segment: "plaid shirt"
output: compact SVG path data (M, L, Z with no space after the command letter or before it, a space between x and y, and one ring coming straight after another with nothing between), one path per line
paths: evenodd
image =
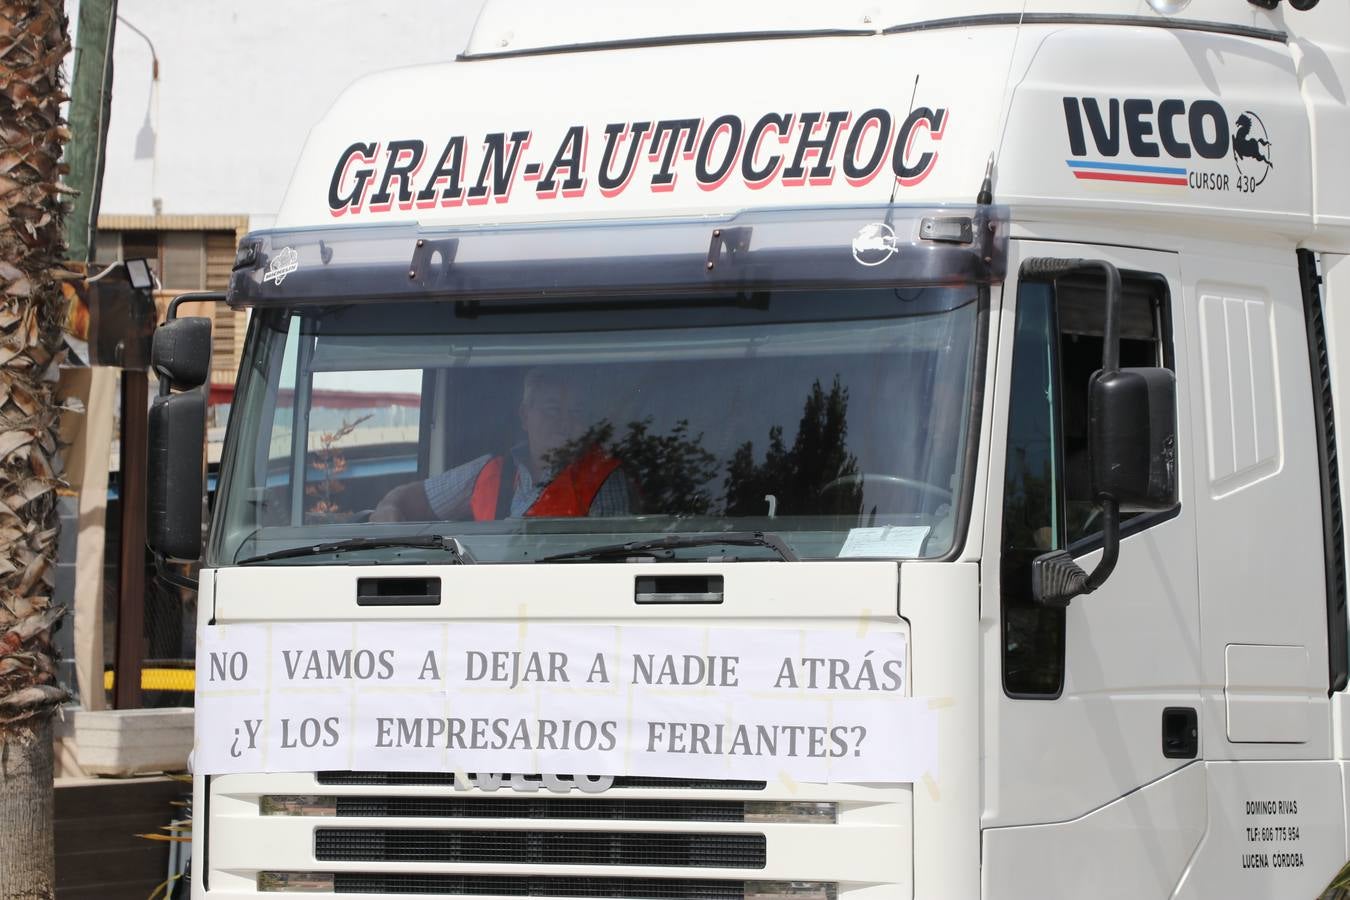
M439 519L471 519L471 500L478 476L494 456L488 453L423 481L423 487L432 510ZM515 464L515 483L510 505L510 517L521 517L536 502L549 480L535 482L529 470L527 444L519 443L510 450ZM590 506L588 515L606 517L623 516L632 513L633 506L627 478L621 469L616 469L601 486Z

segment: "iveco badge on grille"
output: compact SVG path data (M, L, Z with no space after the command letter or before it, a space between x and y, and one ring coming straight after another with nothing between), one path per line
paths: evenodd
M578 790L587 793L601 793L613 786L614 776L576 775L535 775L500 773L477 773L455 778L454 785L456 791L466 791L476 788L485 792L497 791L505 786L517 792L535 793L543 789L554 793L565 794Z

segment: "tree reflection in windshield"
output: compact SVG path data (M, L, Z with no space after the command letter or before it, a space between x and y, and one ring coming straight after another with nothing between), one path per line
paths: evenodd
M678 420L667 433L653 430L651 417L628 423L620 437L615 438L615 425L604 420L547 456L550 469L559 472L597 446L619 461L635 487L640 512L672 516L722 515L736 517L761 517L771 510L783 515L856 514L862 503L862 484L842 481L858 474L857 458L846 449L848 390L836 376L827 395L818 379L806 397L797 432L790 448L785 442L782 424L769 428L764 459L757 462L753 439L738 446L727 465L720 495L712 494L718 472L717 457L703 447L704 433L691 434L687 420Z
M667 433L653 432L651 417L629 422L620 438L614 439L615 426L606 420L588 429L586 433L547 456L550 469L561 471L572 461L579 458L592 446L606 447L608 455L620 461L624 471L636 486L637 507L633 512L652 512L675 516L701 516L713 513L715 499L707 488L717 473L716 456L702 447L703 433L690 435L688 420L678 420Z
M817 379L806 399L797 433L790 449L784 443L782 425L773 426L769 431L767 452L762 463L755 463L754 444L749 440L738 447L729 463L725 484L727 515L738 516L764 515L771 501L778 515L804 515L858 511L862 497L861 485L842 483L830 488L837 480L858 474L857 459L846 449L848 392L836 375L828 396Z

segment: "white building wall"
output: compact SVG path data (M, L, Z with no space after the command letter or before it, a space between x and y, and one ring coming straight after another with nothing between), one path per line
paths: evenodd
M451 59L464 47L483 0L276 0L262 3L241 0L120 0L118 14L152 41L159 60L158 90L152 89L152 56L147 41L119 22L114 51L114 80L101 215L246 215L251 229L271 224L307 133L349 82L370 71ZM156 138L153 158L136 158L137 138L148 117ZM77 29L79 1L67 0L72 32ZM427 103L448 103L454 99L427 97Z

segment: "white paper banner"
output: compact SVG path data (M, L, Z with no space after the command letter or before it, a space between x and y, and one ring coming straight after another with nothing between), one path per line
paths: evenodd
M205 774L343 769L775 779L811 781L912 782L937 773L937 717L925 700L909 698L906 635L890 631L849 632L726 628L669 628L519 623L323 623L300 625L245 624L203 627L198 647L195 771Z

